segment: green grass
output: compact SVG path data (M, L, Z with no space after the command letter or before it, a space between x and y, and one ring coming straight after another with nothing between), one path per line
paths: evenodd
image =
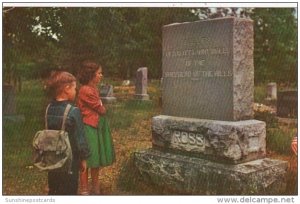
M268 128L267 131L266 145L268 150L273 151L280 154L286 155L290 155L292 156L293 154L291 150L291 142L296 133L295 130L284 130L276 128Z

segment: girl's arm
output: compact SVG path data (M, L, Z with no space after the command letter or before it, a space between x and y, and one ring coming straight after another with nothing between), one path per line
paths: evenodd
M85 89L84 91L80 92L79 96L82 101L92 109L102 115L104 115L106 112L106 110L102 103L101 99L96 94L93 90L89 89Z

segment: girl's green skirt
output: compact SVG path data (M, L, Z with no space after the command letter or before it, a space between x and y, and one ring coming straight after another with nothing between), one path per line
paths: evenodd
M87 160L87 164L88 168L94 168L108 166L112 164L115 160L115 153L112 138L111 133L108 122L106 118L102 116L99 120L98 128L95 128L88 125L85 125L85 132L87 140L90 150L90 156Z

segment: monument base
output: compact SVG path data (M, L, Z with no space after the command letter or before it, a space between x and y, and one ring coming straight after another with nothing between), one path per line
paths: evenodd
M117 101L116 98L117 97L101 97L101 101L105 104L115 103Z
M136 100L149 100L150 98L148 94L135 94L134 97Z
M203 119L187 118L162 115L152 117L152 142L153 146L162 149L200 158L211 160L218 162L236 164L250 161L265 157L266 153L266 126L265 122L256 120L232 121L209 120Z
M256 160L240 164L222 164L194 157L190 157L182 155L166 153L153 149L148 149L134 153L134 162L142 177L146 182L150 182L156 185L170 189L181 194L215 195L276 195L284 193L286 186L286 174L288 166L287 162L268 158Z

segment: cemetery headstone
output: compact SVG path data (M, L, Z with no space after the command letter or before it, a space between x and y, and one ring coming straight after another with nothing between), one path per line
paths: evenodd
M267 86L267 99L272 100L277 100L277 84L274 82L270 83L268 83Z
M204 21L192 23L172 24L163 27L163 56L162 60L163 72L163 114L168 115L184 117L207 119L227 120L232 121L248 119L253 117L252 105L253 101L254 76L253 57L252 53L253 47L253 30L251 26L251 22L246 20L235 20L228 18L208 21Z
M15 115L16 113L16 103L15 98L16 96L14 87L10 85L5 85L7 84L3 85L3 115Z
M297 118L298 108L298 97L297 90L289 90L285 91L278 91L277 108L277 115L278 117L287 118Z
M108 84L104 85L101 85L100 90L100 97L103 103L112 103L116 102L116 98L114 97L113 90L113 86Z
M140 100L149 100L149 95L147 93L148 73L148 69L145 67L141 67L143 68L139 68L136 73L136 77L135 94L135 99Z
M6 122L21 122L25 121L25 119L24 115L17 114L16 103L16 95L15 90L13 86L8 84L4 84L3 87L3 99L2 97L3 105L3 121Z
M192 194L278 194L284 192L286 184L285 175L288 162L266 158L266 124L262 121L254 120L252 107L254 87L253 44L253 25L251 20L230 17L217 19L168 25L163 27L163 53L162 62L163 86L162 91L163 115L152 117L152 149L135 152L135 165L145 180L149 179L156 184L182 192Z

